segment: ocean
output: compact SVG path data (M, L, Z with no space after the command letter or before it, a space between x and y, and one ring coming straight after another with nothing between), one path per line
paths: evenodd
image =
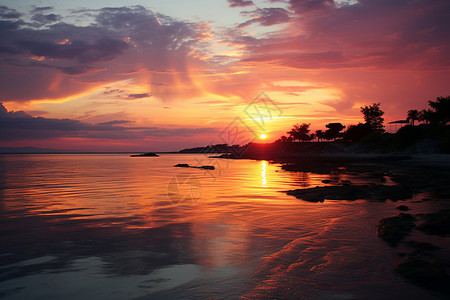
M201 154L162 154L158 157L131 157L127 154L22 154L0 156L0 298L12 299L274 299L440 299L436 295L393 274L392 269L401 259L393 248L376 236L376 228L380 219L397 215L396 206L407 203L415 213L436 211L440 203L415 203L420 194L410 200L396 202L344 201L306 202L284 194L286 190L328 185L322 180L349 180L355 183L363 183L369 179L346 172L323 174L283 171L280 166L266 161L213 159ZM195 166L214 165L216 170L173 167L181 162Z

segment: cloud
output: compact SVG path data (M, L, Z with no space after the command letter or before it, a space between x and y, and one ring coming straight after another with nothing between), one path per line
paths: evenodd
M227 0L229 4L230 7L243 7L252 6L254 5L253 1L249 0Z
M43 25L56 22L62 19L60 15L52 14L48 14L46 15L38 13L38 14L33 15L32 20L38 22L40 26Z
M242 11L241 15L248 15L252 17L252 19L243 23L238 26L241 27L245 27L255 23L258 23L263 26L270 26L274 25L288 22L290 19L289 12L282 8L259 8L253 11L243 12Z
M0 18L3 19L16 19L20 18L23 14L18 12L14 9L11 9L5 6L0 6Z
M71 42L64 43L51 41L42 41L35 39L26 39L17 40L16 43L23 51L26 51L35 56L44 57L50 59L62 59L76 62L85 67L90 64L110 60L123 53L128 47L127 43L118 39L106 37L101 37L93 41L75 40Z
M33 13L39 13L44 12L49 10L53 10L53 7L51 6L46 6L44 7L34 7L32 11L30 12Z
M112 121L97 123L97 125L117 125L130 123L132 121L126 120L112 120Z
M150 93L141 93L137 94L129 94L127 98L128 99L139 99L152 97L152 94Z
M124 90L116 89L110 89L106 91L102 94L108 95L117 93L119 94L124 92Z
M192 81L190 68L201 65L201 50L210 36L211 28L205 23L181 21L154 12L141 6L74 11L64 15L45 14L52 7L35 8L32 15L26 16L12 9L0 6L0 35L2 42L0 49L3 58L0 62L0 87L3 101L24 101L42 99L59 99L86 92L96 85L123 80L125 75L136 80L142 75L151 78L148 84L157 83L151 88L153 96L164 100L198 93ZM183 83L185 88L175 89L168 87L176 83ZM72 19L85 20L77 24L66 21ZM23 82L29 82L27 89L23 89ZM166 84L157 86L160 81ZM34 22L28 23L29 18Z
M211 133L216 133L215 129L210 127L200 128L187 128L183 127L179 128L145 127L133 127L119 126L131 122L126 120L115 120L94 124L85 123L78 120L68 119L61 119L38 117L34 117L22 111L15 112L9 111L0 102L0 142L24 140L41 140L59 138L77 138L100 139L125 140L132 139L147 139L153 137L190 137L198 134Z
M242 58L243 62L265 63L301 69L345 69L349 68L388 69L442 70L450 68L450 42L446 28L450 28L450 2L443 0L428 1L424 0L393 0L345 2L338 4L330 0L290 0L288 9L290 12L289 27L275 34L257 39L243 36L237 37L239 32L231 32L230 40L234 45L245 48L246 52ZM254 23L265 25L288 21L286 13L270 14L261 14L239 27Z

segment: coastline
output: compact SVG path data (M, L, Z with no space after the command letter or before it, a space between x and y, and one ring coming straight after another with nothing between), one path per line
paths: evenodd
M403 278L418 286L446 296L450 295L450 154L422 153L409 154L403 153L391 153L387 154L373 153L318 153L298 155L281 158L269 157L271 162L281 164L282 169L289 172L313 172L330 174L334 172L350 173L371 178L372 183L368 185L358 185L348 181L326 182L329 186L296 189L283 192L302 201L315 202L323 202L329 200L339 200L350 201L360 199L383 202L388 201L399 202L399 215L388 215L379 221L378 227L373 231L380 239L389 244L391 248L402 260L399 264L391 266L393 274ZM414 202L421 203L439 202L448 208L430 213L422 213L416 210L411 212L407 204L413 197L424 194L430 195ZM445 247L441 247L431 244L432 237L439 237L446 240ZM394 185L386 185L386 178ZM264 159L259 155L251 159ZM421 238L416 238L419 233Z

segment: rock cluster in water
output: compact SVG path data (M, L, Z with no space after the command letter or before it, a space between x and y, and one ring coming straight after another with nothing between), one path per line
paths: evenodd
M209 170L215 170L215 167L213 166L190 166L189 164L181 163L183 164L178 164L173 167L191 168L195 168Z
M342 181L340 186L332 186L318 187L303 189L290 190L285 192L289 195L295 196L296 198L311 202L322 202L326 199L331 200L354 200L363 199L375 201L384 201L388 199L394 201L399 200L410 199L412 196L412 190L406 187L395 186L377 185L376 184L370 185L351 185L351 181Z
M132 157L156 157L160 156L155 153L149 152L151 153L145 153L133 155L130 156Z

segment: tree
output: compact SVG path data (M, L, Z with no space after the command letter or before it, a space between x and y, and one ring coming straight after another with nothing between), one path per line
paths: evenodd
M385 114L384 113L380 108L380 103L373 103L373 104L369 106L361 107L361 112L363 113L365 122L373 131L380 132L384 132L383 124L384 120L385 119L381 117Z
M423 122L426 124L434 124L438 122L437 119L438 119L436 114L435 111L434 111L430 109L424 109L419 112L419 121Z
M330 123L325 126L329 129L325 131L325 138L328 140L332 140L330 139L337 140L335 139L342 136L342 135L341 131L346 127L340 123Z
M297 140L302 141L308 141L312 139L310 135L309 136L310 129L309 131L310 124L304 123L303 122L300 126L299 124L294 125L292 129L288 132L287 133L291 138L292 136L293 141Z
M321 130L317 130L316 129L315 134L319 142L323 139L325 138L325 132Z
M350 125L344 135L344 139L348 141L354 142L358 142L362 140L365 136L369 135L373 131L370 126L366 123L365 124L361 123L356 124L358 125Z
M429 106L434 110L435 116L435 121L443 125L445 125L450 122L450 96L446 96L448 97L438 97L437 96L436 101L428 101Z
M282 136L277 140L275 141L278 142L285 143L292 142L292 138L291 137L287 137L284 135Z
M420 114L419 111L414 109L415 110L409 110L407 113L407 121L411 122L414 127L415 124L416 119L418 122Z

